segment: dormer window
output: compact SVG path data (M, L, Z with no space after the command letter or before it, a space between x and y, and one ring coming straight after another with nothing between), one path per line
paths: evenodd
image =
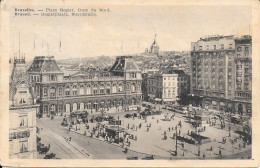
M136 73L131 73L131 78L136 78Z
M52 74L49 76L49 80L52 81L56 81L57 80L56 75Z

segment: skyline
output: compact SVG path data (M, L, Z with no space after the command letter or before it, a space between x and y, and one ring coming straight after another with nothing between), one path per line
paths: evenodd
M243 35L250 34L251 16L251 6L234 6L231 8L228 6L164 6L136 6L132 7L122 6L123 7L110 6L111 13L101 14L95 17L66 17L63 19L52 17L30 17L30 19L21 17L10 17L11 24L10 31L10 57L12 58L19 50L19 31L21 38L20 46L21 52L25 54L27 60L32 60L34 56L49 55L54 55L56 59L70 58L79 57L79 58L101 56L113 56L140 53L144 53L145 49L150 47L154 39L154 35L157 34L157 41L161 51L190 51L191 42L197 41L201 37L218 34L221 35ZM64 29L63 24L69 25ZM219 12L220 8L222 12Z

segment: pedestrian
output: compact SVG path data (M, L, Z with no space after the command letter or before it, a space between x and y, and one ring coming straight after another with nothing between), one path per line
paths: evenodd
M181 133L180 128L179 130L179 136Z
M149 131L149 127L147 127L147 133Z
M203 159L205 159L205 157L206 157L204 153L203 154Z
M222 152L220 147L219 150L219 156L222 156Z
M130 144L131 144L129 140L128 145L130 148Z
M204 125L204 130L205 132L206 128Z
M182 148L184 148L184 143L180 144L182 145Z
M210 151L213 151L213 147L211 145Z
M172 129L173 131L173 126Z
M71 141L71 137L69 137L69 141Z
M168 129L170 133L170 126Z
M229 137L231 137L231 133L229 131Z
M190 133L188 129L188 131L188 136Z

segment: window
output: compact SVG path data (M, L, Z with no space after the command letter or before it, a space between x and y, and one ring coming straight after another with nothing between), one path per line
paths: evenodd
M56 96L55 88L51 88L50 91L50 97L53 98Z
M106 93L109 94L110 94L110 90L111 88L109 84L106 86Z
M232 49L232 44L229 44L229 49Z
M59 91L59 96L62 96L62 88L60 86Z
M136 73L131 73L131 78L136 78Z
M214 45L214 50L216 50L216 45Z
M24 98L21 98L19 102L19 104L26 104L26 102Z
M86 94L89 95L91 94L91 86L89 84L86 89Z
M94 85L93 92L93 94L98 94L98 90L97 85Z
M44 95L45 96L47 96L48 95L47 90L47 88L45 88L43 89Z
M52 74L49 76L49 80L52 81L56 81L56 75Z
M140 91L141 89L140 84L137 85L137 90Z
M242 51L242 48L241 47L237 47L237 51L240 52Z
M112 89L112 93L116 93L117 91L117 89L116 84L113 84Z
M56 105L51 105L50 110L51 112L55 112L56 110Z
M66 86L65 91L65 95L68 96L70 95L70 87L68 86Z
M48 112L48 106L45 105L43 108L43 112L46 113Z
M118 92L122 93L120 92L123 92L123 88L122 84L119 84L118 91Z
M136 92L136 86L134 82L131 86L131 92Z
M77 95L77 86L75 84L73 87L73 95Z
M20 150L21 153L26 152L28 152L28 142L26 139L25 141L21 141L19 142Z
M224 49L224 44L221 44L221 49Z
M24 116L19 116L20 123L19 126L22 127L28 126L28 119L27 115L22 115Z
M104 85L101 85L99 91L100 89L100 94L104 94Z
M84 86L82 84L80 87L79 93L80 95L84 95Z

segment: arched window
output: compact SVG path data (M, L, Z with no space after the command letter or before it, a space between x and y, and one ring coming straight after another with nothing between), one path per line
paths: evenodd
M131 92L136 92L136 86L134 82L131 86Z
M59 96L62 96L62 88L60 86L59 91Z
M73 95L77 95L77 86L75 84L73 87Z
M99 91L100 89L100 94L104 94L104 85L101 85Z
M89 95L91 94L91 87L92 86L88 85L86 90L86 94Z
M77 103L73 103L73 111L77 111Z
M80 87L79 93L80 95L84 95L84 86L82 84Z
M51 88L50 91L50 96L51 98L55 98L56 94L56 89L55 88Z
M118 90L119 93L123 92L123 85L121 84L119 84L118 89Z
M116 84L113 84L112 89L112 93L116 93L117 91L117 89Z
M66 86L65 91L65 95L68 96L70 95L70 87L68 86Z
M106 87L106 93L109 94L110 94L111 90L110 92L111 87L110 89L110 85L109 83Z
M93 93L96 94L98 94L98 90L97 85L94 85L93 89Z

